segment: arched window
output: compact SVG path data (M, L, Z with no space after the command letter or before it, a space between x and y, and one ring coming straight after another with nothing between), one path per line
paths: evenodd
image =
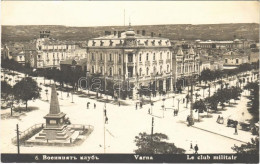
M103 60L103 56L101 52L100 56L100 60Z
M149 58L149 53L147 53L146 55L146 59L148 62Z
M146 71L146 75L149 75L149 68L147 67Z
M121 68L119 68L119 75L121 75Z
M100 73L103 74L103 69L104 68L100 67Z
M153 53L153 60L155 60L155 53Z
M167 65L167 72L169 72L169 65Z
M112 76L112 68L110 67L109 71L109 75Z
M142 61L141 58L142 57L140 52L139 57L139 61L141 62Z
M139 76L142 76L142 68L140 68L139 71Z

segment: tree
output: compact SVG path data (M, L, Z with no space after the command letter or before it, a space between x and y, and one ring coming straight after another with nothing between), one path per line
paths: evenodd
M251 96L250 94L249 98L251 101L251 106L248 110L250 114L251 113L255 122L258 122L259 120L259 84L256 82L252 83L249 83L243 88L251 91Z
M248 142L247 144L243 144L240 146L238 146L234 145L234 147L230 148L238 154L259 154L259 139L257 136L254 140L252 137L251 142L252 143Z
M10 85L5 81L1 81L1 98L2 98L6 101L8 98L12 93L12 86Z
M19 101L20 100L26 103L26 109L27 111L28 101L31 100L35 99L40 98L40 92L41 88L39 86L38 88L37 82L30 77L26 77L14 85L13 90L14 88L14 95L15 99Z
M201 98L200 100L195 102L193 105L193 110L195 110L195 112L198 112L198 122L199 120L199 113L203 113L205 110L207 113L207 108L203 100Z
M136 136L134 141L136 142L136 146L139 148L134 152L137 154L184 154L185 152L185 150L181 148L176 147L174 143L169 143L164 140L168 140L168 139L167 135L160 133L156 133L151 136L151 135L145 133L145 132L143 133L139 133L139 136Z

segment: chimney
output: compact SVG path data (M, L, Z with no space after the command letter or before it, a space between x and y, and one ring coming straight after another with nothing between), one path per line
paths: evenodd
M118 35L117 34L117 31L114 31L114 36Z
M137 30L137 34L140 34L140 32L141 31Z
M153 31L152 33L151 31L151 37L155 36L154 35Z
M161 34L159 34L159 37L161 37Z
M145 30L142 30L142 35L145 36Z

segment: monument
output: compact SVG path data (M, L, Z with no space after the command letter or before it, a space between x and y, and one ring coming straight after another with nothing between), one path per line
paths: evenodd
M66 140L75 132L69 128L68 128L65 122L65 116L66 114L60 111L60 109L57 94L55 87L53 84L52 89L50 105L50 110L48 114L44 117L46 121L46 125L44 129L42 131L36 138L37 139L56 140Z

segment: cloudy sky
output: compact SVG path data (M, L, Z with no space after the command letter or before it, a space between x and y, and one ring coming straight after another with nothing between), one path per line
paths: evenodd
M125 11L125 24L129 24L129 19L133 25L171 24L199 24L232 23L259 23L259 2L255 1L230 1L226 2L220 1L210 1L212 2L199 1L193 2L189 1L166 1L162 2L154 1L142 1L144 2L132 1L117 2L109 1L110 2L102 1L78 1L74 2L70 1L2 1L1 8L1 25L56 25L79 26L99 26L120 25L124 25L124 9Z

